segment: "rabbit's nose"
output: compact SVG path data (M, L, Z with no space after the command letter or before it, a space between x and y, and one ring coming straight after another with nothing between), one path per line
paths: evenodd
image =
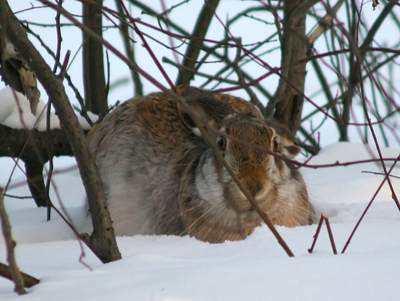
M255 199L260 199L259 198L264 196L269 187L267 179L267 175L262 171L251 164L249 164L242 169L239 176L242 182L246 188L251 194Z

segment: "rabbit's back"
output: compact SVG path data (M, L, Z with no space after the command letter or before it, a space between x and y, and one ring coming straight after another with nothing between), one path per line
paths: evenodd
M184 231L179 212L179 207L176 201L178 196L179 184L176 180L179 172L174 166L183 163L176 162L185 154L181 154L182 146L190 140L191 132L181 121L174 101L161 93L157 93L144 97L139 97L128 101L119 106L89 133L90 148L95 156L97 165L101 176L108 201L114 227L118 235L149 234L180 234Z

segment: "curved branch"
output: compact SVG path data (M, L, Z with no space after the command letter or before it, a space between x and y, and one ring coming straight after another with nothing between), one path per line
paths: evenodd
M6 245L7 255L7 260L9 263L9 274L10 278L14 281L15 285L15 291L19 294L26 294L25 286L24 284L24 280L19 270L16 262L14 249L15 249L16 244L12 237L11 231L11 227L8 216L5 209L3 197L3 190L0 186L0 218L2 229L3 234ZM4 275L1 272L0 275Z

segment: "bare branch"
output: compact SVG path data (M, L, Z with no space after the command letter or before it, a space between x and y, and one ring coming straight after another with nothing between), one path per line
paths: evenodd
M311 253L313 252L316 242L319 236L320 230L322 226L323 221L325 221L329 237L334 255L337 255L337 251L336 246L334 240L333 234L330 225L329 220L327 216L324 215L326 214L321 213L321 216L320 221L317 228L316 233L314 236L314 240L310 249L308 249L308 252Z
M28 180L28 184L35 201L38 206L48 206L47 202L44 196L44 186L42 170L44 163L49 160L48 151L48 147L51 147L53 156L73 156L73 153L63 130L55 129L48 132L42 132L35 130L13 129L0 124L0 157L12 157L19 158L25 162L26 169ZM52 141L50 146L48 140Z
M327 30L331 27L333 23L333 19L334 19L341 6L343 5L344 1L345 0L339 0L332 9L323 20L320 21L320 25L308 36L308 41L309 45L311 45Z
M373 196L368 204L365 209L349 237L341 253L344 254L347 249L354 235L362 221L371 206L379 192L387 180L389 180L389 176L392 171L400 159L400 155L394 162L388 172L387 173L385 169L385 177L375 192Z
M0 186L0 217L2 228L3 236L6 244L7 254L7 260L9 264L9 270L11 277L15 284L15 291L19 294L26 294L25 286L24 281L18 268L15 257L14 249L16 244L12 237L11 230L11 226L5 209L3 197L3 190Z
M186 85L190 82L194 75L192 71L194 68L199 54L203 44L204 39L216 9L219 3L219 0L208 0L210 1L205 1L201 12L197 20L192 36L193 38L187 49L184 60L182 64L185 68L180 71L176 84L178 85L182 84Z
M124 17L124 13L121 0L116 0L116 3L121 20L120 21L120 32L123 39L126 54L127 58L136 64L134 46L132 38L130 36L127 23L128 21L126 17ZM131 74L134 85L134 95L136 96L143 95L143 85L140 78L140 74L134 69L131 69Z
M41 281L40 280L30 275L23 272L20 272L24 282L24 286L27 288L29 288L39 283ZM13 280L10 267L2 263L0 263L0 276L10 280Z
M354 35L353 36L343 29L341 30L347 37L351 47L352 51L349 64L351 68L351 72L348 79L349 85L347 90L343 96L343 102L345 105L343 110L342 117L344 128L341 132L340 141L348 141L347 125L349 124L350 118L350 114L351 106L354 94L358 85L359 85L361 78L360 73L361 75L360 69L365 59L366 54L366 50L370 45L376 33L382 24L383 20L388 16L393 9L397 2L398 1L389 1L385 6L381 13L374 23L370 30L361 47L359 49L357 46ZM331 12L327 9L329 14Z

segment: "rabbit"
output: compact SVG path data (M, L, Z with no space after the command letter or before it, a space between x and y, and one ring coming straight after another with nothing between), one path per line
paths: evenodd
M116 235L154 234L183 235L187 234L204 242L217 243L246 239L261 222L260 218L199 132L188 110L176 102L169 91L137 97L127 101L115 109L88 133L89 146L100 173ZM224 157L260 207L275 224L291 227L308 224L312 221L313 209L308 199L306 187L299 171L273 152L280 155L283 147L279 142L275 130L267 124L261 116L236 112L229 104L208 93L190 93L183 97L189 107L195 111ZM255 144L266 149L253 148L250 144ZM210 126L219 131L210 131Z

